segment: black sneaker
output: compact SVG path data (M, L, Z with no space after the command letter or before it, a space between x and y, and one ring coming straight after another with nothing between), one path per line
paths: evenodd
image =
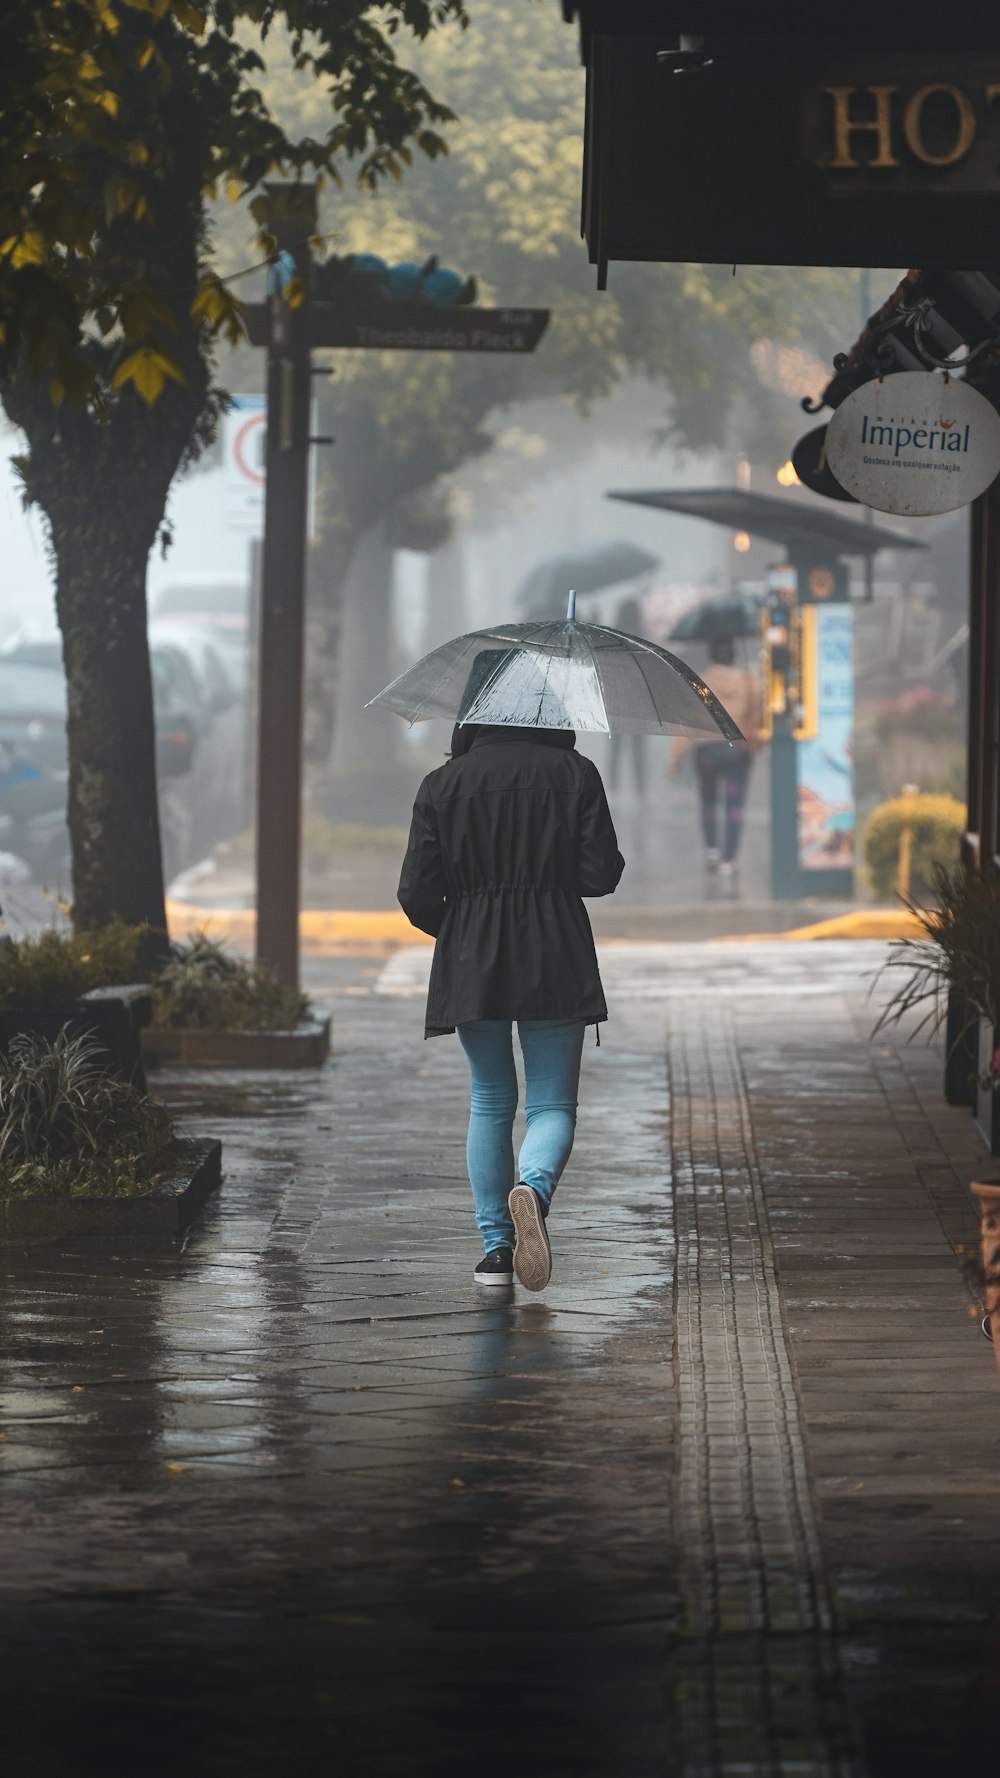
M511 1191L508 1202L517 1237L513 1260L514 1269L519 1282L528 1290L541 1291L549 1283L552 1267L550 1246L545 1226L545 1210L539 1195L529 1186L519 1182Z
M501 1247L491 1251L474 1269L474 1279L477 1284L490 1287L495 1286L513 1286L513 1251L507 1247Z

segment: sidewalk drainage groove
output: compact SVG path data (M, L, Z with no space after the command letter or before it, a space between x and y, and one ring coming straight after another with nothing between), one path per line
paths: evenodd
M767 1213L732 1016L722 1008L690 1016L670 1032L668 1059L677 1249L676 1371L679 1393L679 1454L674 1486L674 1511L684 1628L670 1664L682 1778L794 1778L863 1778L864 1770L852 1736L835 1640L835 1617L809 1481L794 1378L783 1326Z

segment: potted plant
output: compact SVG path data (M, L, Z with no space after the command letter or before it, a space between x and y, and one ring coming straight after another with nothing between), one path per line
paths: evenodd
M74 1036L64 1027L52 1041L25 1032L13 1037L0 1061L0 1235L12 1242L47 1240L74 1234L176 1234L182 1231L220 1179L221 1146L217 1141L194 1142L180 1138L169 1111L108 1071L102 1045L86 1031Z
M48 929L33 937L6 940L0 947L0 1053L5 1053L14 1037L28 1033L54 1040L61 1030L94 1032L102 1048L106 1064L123 1078L143 1087L140 1030L153 1014L149 972L140 961L151 936L146 928L113 921L99 929L77 932Z
M1000 1184L993 1182L972 1182L970 1190L977 1203L981 1221L981 1241L978 1265L970 1270L982 1297L985 1312L982 1321L983 1332L993 1340L995 1360L1000 1369Z
M172 1063L235 1068L305 1067L321 1065L330 1051L330 1018L315 1015L307 996L280 983L269 968L228 955L221 943L202 933L172 946L171 958L155 977L152 1024L143 1032L143 1055L149 1068Z
M880 1014L875 1032L898 1021L915 1009L927 1008L916 1029L938 1028L951 1007L949 1049L953 1052L972 1039L976 1119L993 1155L1000 1153L1000 884L1000 871L982 872L963 862L952 872L937 864L932 873L934 905L924 907L909 899L905 902L921 929L920 935L895 941L885 970L906 970L907 977Z

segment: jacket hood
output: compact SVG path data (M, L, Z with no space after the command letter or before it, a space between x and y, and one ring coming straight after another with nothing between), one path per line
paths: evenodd
M463 757L474 745L482 741L510 741L529 742L569 750L575 747L576 738L575 731L568 729L548 729L502 725L456 724L453 730L451 746L451 758Z

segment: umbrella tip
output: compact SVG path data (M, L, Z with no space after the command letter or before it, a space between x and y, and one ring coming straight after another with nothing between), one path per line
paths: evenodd
M571 589L569 593L568 600L567 621L571 622L575 621L576 605L576 591Z

